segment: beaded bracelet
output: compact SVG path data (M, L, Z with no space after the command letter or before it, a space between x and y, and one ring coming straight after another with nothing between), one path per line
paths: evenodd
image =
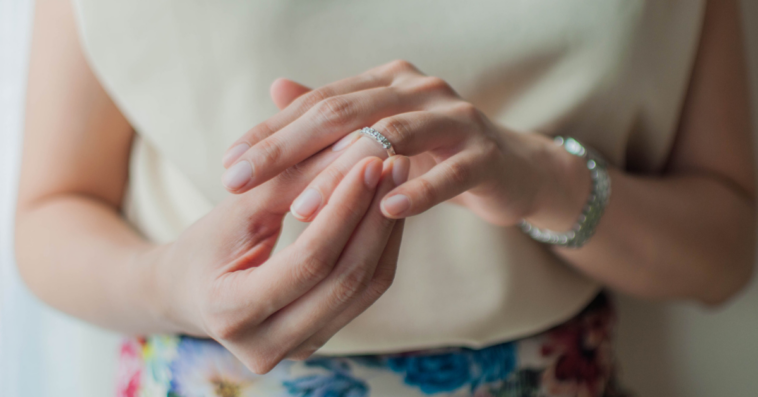
M556 136L553 141L571 154L587 159L586 167L590 170L592 182L592 189L588 200L584 207L578 220L570 231L561 233L545 229L538 228L523 219L519 224L523 232L539 242L573 248L578 248L584 245L593 234L603 214L611 193L610 178L607 171L607 165L605 161L600 155L586 147L573 138L564 138L560 136Z

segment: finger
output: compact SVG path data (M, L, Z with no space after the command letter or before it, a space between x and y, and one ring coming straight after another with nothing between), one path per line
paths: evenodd
M225 168L229 167L246 149L272 134L299 117L322 100L335 96L367 89L392 85L401 85L405 82L419 76L424 76L415 66L405 60L397 60L378 66L356 76L352 76L327 85L301 96L281 112L250 130L231 145L224 157L223 163ZM433 87L440 84L432 84Z
M455 154L444 148L453 147L459 147L458 142L467 138L467 131L476 129L470 122L464 119L451 117L446 114L423 111L417 111L396 115L383 119L373 126L391 141L396 151L405 155L414 155L428 151L432 152L440 151L446 155ZM384 149L369 137L354 143L345 154L331 164L313 180L294 203L290 210L295 217L302 221L308 221L316 215L323 204L327 202L332 191L351 167L361 159L369 155L383 156Z
M484 178L484 172L481 172L482 159L486 157L478 150L465 150L439 163L427 172L409 181L390 192L382 201L381 208L384 215L390 218L398 219L418 214L440 203L456 196L477 185Z
M280 78L273 82L270 88L270 95L275 105L281 110L285 108L297 98L312 90L310 88L288 79Z
M311 156L347 134L390 115L411 110L419 103L421 98L402 95L394 88L380 87L333 97L323 101L300 117L274 134L254 145L243 154L222 176L222 182L230 192L241 193L262 183L278 174L283 170Z
M372 127L378 131L389 140L396 153L411 156L426 152L433 152L441 150L449 152L448 148L457 146L474 133L481 130L476 120L462 114L468 111L447 110L443 112L422 110L391 115L376 122Z
M375 270L384 251L396 221L388 219L382 215L379 206L380 198L395 186L391 173L394 160L388 160L380 185L365 216L355 230L339 259L339 261L329 276L305 294L269 318L251 334L251 340L255 340L258 348L271 349L266 355L276 362L282 359L291 351L317 332L325 327L355 302L356 298L362 296L374 277Z
M280 112L249 130L231 145L225 154L222 163L226 169L237 160L242 153L255 144L276 132L301 116L317 104L328 98L352 92L389 85L392 81L389 76L370 71L356 76L349 77L301 95Z
M389 76L395 81L402 81L410 77L423 75L416 66L407 61L398 59L375 67L367 71L367 73L371 73L380 76Z
M325 149L310 158L287 169L271 180L245 194L233 196L243 198L251 203L260 203L255 207L277 215L284 215L289 212L294 200L301 194L308 184L335 161L341 157L342 153L329 149ZM360 160L371 156L366 154ZM356 166L358 160L351 165ZM344 173L346 174L351 170L349 169Z
M386 151L373 140L363 137L358 133L352 133L345 138L354 141L344 153L310 181L307 188L293 201L290 211L296 219L303 221L309 221L313 219L328 201L332 192L354 165L363 159L370 156L383 157L387 156Z
M340 330L366 310L388 290L394 280L404 225L404 220L400 219L396 221L387 243L369 284L361 294L355 299L353 303L321 329L307 339L291 352L287 358L298 360L302 360L307 358L320 348Z
M382 161L376 158L368 158L358 164L347 176L337 189L331 203L324 208L323 212L299 237L295 242L258 267L225 274L219 282L219 290L230 295L229 299L219 299L225 302L233 302L227 310L220 309L221 314L238 311L242 308L246 308L247 316L238 316L238 323L233 323L221 331L220 339L227 339L235 337L235 332L254 326L307 291L329 274L350 237L369 207L382 171Z
M345 153L332 163L322 172L318 174L294 202L290 210L294 217L301 221L308 222L318 215L319 210L328 202L333 191L347 172L360 160L368 156L379 156L383 157L387 155L383 147L370 138L361 137ZM409 158L402 156L397 156L399 161L393 162L393 173L407 173L410 166Z
M246 194L230 196L219 205L228 211L227 230L243 232L225 242L235 244L229 249L225 250L229 261L218 267L219 275L256 266L268 260L269 255L261 255L260 250L265 251L268 246L261 243L268 238L272 247L275 244L280 230L282 218L287 213L292 202L314 178L340 156L339 152L325 150L301 163L289 168L280 175ZM254 247L260 248L257 253Z

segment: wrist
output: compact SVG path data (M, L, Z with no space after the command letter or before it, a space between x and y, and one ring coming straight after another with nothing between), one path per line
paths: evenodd
M571 154L563 148L555 144L551 138L539 136L541 144L540 149L534 159L542 171L542 177L531 207L524 219L535 227L561 232L570 230L576 223L579 218L592 190L592 180L587 165L587 159Z
M183 299L177 299L176 287L179 283L171 278L171 257L172 243L160 245L153 245L137 255L135 267L139 268L139 281L140 289L138 293L139 304L143 312L147 314L157 330L167 333L180 333L197 335L202 333L195 332L188 322L183 320L186 316L182 315L182 311L177 303Z

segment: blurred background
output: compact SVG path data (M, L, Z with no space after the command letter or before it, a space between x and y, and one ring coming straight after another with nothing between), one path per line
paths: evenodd
M117 349L118 336L101 331L48 309L24 288L13 264L12 241L13 208L20 155L25 81L33 2L29 0L0 0L0 396L7 397L100 397L113 395L114 362L102 361L103 349ZM621 322L618 332L618 352L624 384L641 397L711 397L716 396L753 397L758 395L758 277L739 297L719 309L708 309L689 304L643 302L622 296L617 297ZM742 10L753 98L758 98L758 0L742 0ZM754 133L758 133L758 99L752 102Z

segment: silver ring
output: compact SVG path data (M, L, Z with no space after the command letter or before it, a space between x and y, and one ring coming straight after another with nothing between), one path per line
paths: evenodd
M377 130L369 127L365 127L360 130L361 135L362 134L370 137L383 146L383 147L391 157L392 156L397 155L390 141Z

